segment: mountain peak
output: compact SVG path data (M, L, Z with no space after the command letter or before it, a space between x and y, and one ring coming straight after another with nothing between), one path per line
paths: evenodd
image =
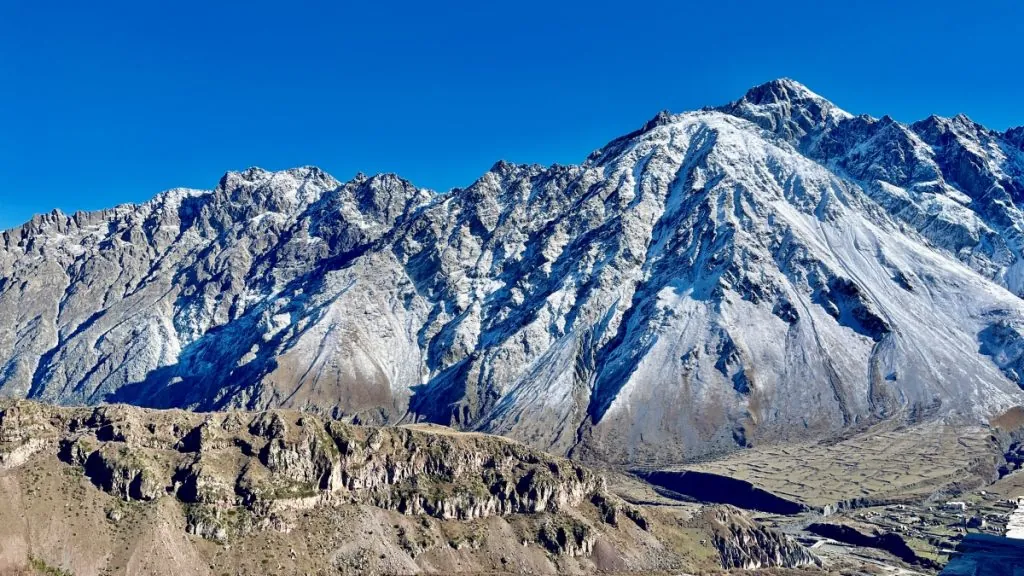
M798 82L789 78L781 78L750 88L742 98L717 110L746 119L782 137L798 147L819 136L825 130L841 121L853 116Z
M783 77L752 87L747 91L742 100L756 105L770 104L782 101L794 101L810 99L824 101L825 99L815 93L799 82L792 79Z
M648 121L644 125L640 130L642 133L653 129L657 127L671 123L673 120L673 115L667 110L663 110L658 112L655 116Z
M814 92L798 81L788 78L779 78L751 88L745 94L737 103L744 103L754 106L770 106L784 104L808 109L812 108L824 110L833 115L841 117L849 117L852 116L825 98Z

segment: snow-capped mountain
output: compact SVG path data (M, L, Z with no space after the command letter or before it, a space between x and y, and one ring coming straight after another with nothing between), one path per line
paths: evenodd
M55 211L2 234L0 256L0 394L68 404L110 402L198 409L300 407L371 422L433 421L512 436L541 448L627 462L673 461L760 442L833 435L880 419L985 418L1024 401L1024 263L1024 127L995 133L961 116L902 124L888 117L853 116L792 80L762 84L729 105L676 115L661 113L637 131L613 141L576 166L524 166L500 162L469 187L437 195L390 174L339 182L316 168L227 173L213 191L171 190L144 204L68 216Z

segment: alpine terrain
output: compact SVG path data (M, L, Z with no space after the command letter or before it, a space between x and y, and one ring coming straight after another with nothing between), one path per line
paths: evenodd
M316 168L228 172L213 190L171 189L142 204L68 215L55 211L2 234L0 253L0 395L62 405L122 404L201 411L290 408L360 424L435 423L505 436L559 455L627 465L668 464L788 441L837 438L882 422L901 424L938 421L980 424L1024 402L1024 211L1024 127L997 133L964 117L930 117L912 124L848 113L796 82L784 78L754 88L732 104L679 114L660 113L640 129L610 142L577 166L498 164L467 188L434 194L390 173L341 182Z

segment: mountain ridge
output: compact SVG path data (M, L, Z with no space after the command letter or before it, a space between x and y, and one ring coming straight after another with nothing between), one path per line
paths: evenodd
M804 434L826 438L880 419L954 417L978 421L1022 402L1024 306L1020 230L1024 230L1024 154L1012 131L992 132L962 118L931 118L912 124L849 114L793 80L781 79L753 88L733 104L678 114L660 113L639 130L611 141L575 166L518 165L500 161L472 185L438 195L393 175L359 176L343 184L314 166L271 173L257 168L227 173L214 191L174 189L146 203L69 216L54 212L3 233L0 248L0 310L13 324L0 330L0 394L63 403L121 401L158 407L221 408L299 407L376 424L424 420L508 435L544 449L622 462L675 461Z

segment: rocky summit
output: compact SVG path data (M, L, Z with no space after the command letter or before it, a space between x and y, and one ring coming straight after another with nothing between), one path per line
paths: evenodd
M86 213L42 215L2 235L0 245L0 395L66 405L113 403L196 410L289 408L361 424L434 423L502 435L561 455L634 465L669 463L794 439L833 438L884 421L910 423L936 419L978 423L1024 402L1024 259L1024 140L1021 128L998 133L961 116L909 123L848 113L795 81L784 79L756 87L732 104L679 114L662 113L573 166L526 166L499 162L469 187L435 194L391 174L338 181L316 168L228 172L213 190L170 190L145 203ZM520 497L467 508L424 500L406 501L436 515L508 512L531 506ZM69 457L83 466L118 467L85 446L70 447ZM114 491L146 494L146 480L117 484ZM319 469L303 482L346 482Z

